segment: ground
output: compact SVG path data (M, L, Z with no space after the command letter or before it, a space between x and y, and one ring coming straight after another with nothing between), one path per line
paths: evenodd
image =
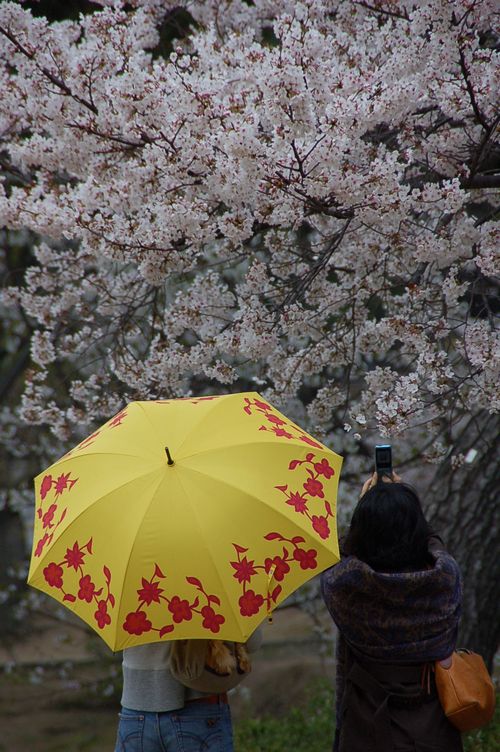
M113 656L101 642L76 622L62 626L52 618L38 616L27 635L3 643L0 648L0 752L110 752L114 748L120 687L120 655ZM258 716L263 714L280 715L288 711L290 707L305 702L308 688L316 676L333 679L333 662L330 650L325 653L315 636L314 625L310 617L295 608L288 608L276 613L272 624L264 624L264 646L254 657L252 674L231 694L231 707L235 720L251 715Z

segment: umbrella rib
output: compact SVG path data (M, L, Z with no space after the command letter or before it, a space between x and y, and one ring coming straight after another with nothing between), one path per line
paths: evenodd
M113 452L107 451L85 450L85 454L72 454L61 458L48 467L48 468L37 475L36 477L47 474L48 471L52 469L68 462L83 459L89 456L98 456L131 457L142 459L151 457L150 453L140 454L134 454L126 452L118 451Z
M158 472L158 467L156 469L140 474L131 478L122 484L114 487L104 494L95 499L82 509L80 511L63 530L62 533L66 534L66 532L80 517L88 511L91 506L105 499L112 494L123 489L128 485L138 480Z
M136 402L140 409L144 417L156 435L158 436L158 433L154 424L149 417L146 411L143 406L142 402ZM180 447L177 447L176 451L176 455L180 454L179 453ZM210 413L210 412L204 416L203 421ZM180 446L184 444L187 438L186 437ZM162 446L164 442L161 439L160 442ZM220 395L223 396L228 396L226 395Z
M227 444L223 444L215 448L211 446L205 450L193 453L193 454L200 455L206 452L215 451L229 447L259 444L269 444L276 448L277 445L275 441L260 439L253 441L247 439L244 441L237 443L232 440ZM314 447L305 442L301 442L296 436L291 439L288 439L286 444L278 444L278 446L288 446L292 445L305 449L327 452L331 452L340 458L334 451L325 445L318 447ZM230 394L228 395L218 395L219 399L211 406L212 408L202 417L194 430L198 430L203 423L214 415L218 405L220 406L226 399L235 395ZM149 424L156 433L155 427L143 407L142 402L136 402ZM176 449L176 453L180 455L182 448L192 435L190 431L185 437L181 443ZM306 431L292 421L287 421L295 428L307 435Z
M136 402L143 414L148 423L151 427L156 435L158 435L156 428L153 422L152 422L143 406L142 402ZM180 449L183 445L189 436L190 432L184 439L180 445L176 449L176 453L178 456ZM205 418L209 417L212 411L205 414L198 425L205 420ZM222 397L225 397L229 395L219 395Z
M264 500L260 498L256 495L240 487L221 478L217 478L202 470L194 468L190 468L190 471L211 479L228 487L244 493L249 497L255 499L259 504L263 504L278 515L282 514L279 510L275 509L267 504ZM312 538L314 541L314 545L330 554L337 556L331 549L324 544L322 540ZM304 534L313 535L308 531L304 530ZM232 607L231 610L237 619L236 613ZM336 511L333 519L337 519ZM329 563L325 569L333 565ZM221 582L223 582L222 578L218 575ZM338 557L336 563L341 560ZM320 575L320 572L315 573Z
M231 483L224 479L211 475L205 471L194 468L189 468L190 472L194 472L209 478L228 487L244 493L249 497L255 499L258 503L263 504L268 508L273 509L273 507L266 503L262 498L233 483ZM329 550L322 542L318 540L317 544ZM280 514L279 510L273 510ZM337 517L335 509L335 520Z
M213 417L213 413L216 411L217 407L224 403L225 399L234 395L228 394L230 395L225 395L217 395L222 399L218 399L217 402L210 405L211 409L202 417L196 426L196 430L199 430L200 426L210 417ZM181 443L177 448L177 453L180 454L182 448L188 439L192 435L192 431L186 435L184 439Z
M185 498L187 499L190 506L192 512L196 520L197 527L201 530L200 521L194 507L191 503L189 499L189 494L187 493L180 477L179 477L178 481L183 490ZM218 579L220 583L221 591L226 593L224 585L224 580L218 569L216 557L213 556L210 548L210 557L214 565L214 569L216 573ZM233 616L235 623L238 624L238 615L234 610L231 603L229 598L226 598L228 604ZM206 474L200 473L204 475Z
M61 535L68 535L68 532L80 518L83 515L95 504L99 503L116 492L121 490L131 483L135 482L140 478L147 477L147 475L153 473L146 473L142 476L140 475L130 479L121 485L113 488L104 494L95 499L82 509L78 513L61 532ZM39 567L46 555L51 549L52 547L45 552L44 557L40 559L32 574L33 576L39 569ZM54 541L54 545L59 540L60 536Z
M164 475L161 475L154 491L151 495L151 498L142 516L141 523L138 525L133 538L133 541L129 548L129 553L122 580L122 590L120 594L122 596L127 580L128 573L132 556L137 539L150 507L156 494L164 479ZM120 607L117 614L117 623L115 637L115 645L117 641L119 625L121 621L120 614ZM120 596L120 606L121 606L122 598Z
M146 420L149 425L152 429L155 434L156 435L157 435L157 431L155 426L153 422L152 422L143 406L143 404L140 400L134 403L139 407L143 416ZM163 443L162 441L161 444Z
M297 440L287 440L287 444L283 443L278 444L272 440L255 439L255 440L246 439L240 442L229 440L227 444L221 444L215 447L211 446L195 452L191 455L182 458L185 459L190 456L199 456L206 453L209 453L234 447L247 446L272 446L273 448L280 447L286 448L292 446L306 450L331 453L340 459L343 457L324 445L320 447L313 447Z

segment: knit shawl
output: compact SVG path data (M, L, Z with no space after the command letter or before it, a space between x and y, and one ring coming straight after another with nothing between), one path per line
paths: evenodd
M455 561L434 538L429 548L434 558L434 566L426 570L395 573L384 573L375 571L354 556L349 556L323 574L321 580L323 598L334 621L349 644L370 658L393 663L404 662L422 662L444 658L451 654L455 645L460 614L462 589L459 568Z

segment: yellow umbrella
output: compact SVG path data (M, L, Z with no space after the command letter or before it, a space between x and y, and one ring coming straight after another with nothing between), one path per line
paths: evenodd
M261 621L286 597L307 580L338 561L335 503L342 458L303 431L254 392L220 396L132 403L35 479L36 502L34 540L28 583L54 597L92 626L113 650L168 639L207 637L245 642Z

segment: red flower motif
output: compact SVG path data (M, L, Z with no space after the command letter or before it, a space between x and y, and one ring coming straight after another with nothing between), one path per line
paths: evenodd
M205 606L201 609L201 613L204 617L202 625L205 628L207 628L214 633L218 633L220 630L220 625L224 623L225 619L222 615L216 614L214 610L209 606Z
M327 459L323 458L320 462L314 464L314 468L317 474L325 475L326 480L333 476L335 472L333 468L329 464Z
M268 421L275 424L279 426L287 424L286 423L286 421L272 414L267 414L266 417Z
M254 592L253 590L248 590L239 598L240 612L242 616L250 616L257 614L264 602L263 596Z
M287 501L287 504L294 506L296 512L303 514L307 511L307 499L303 495L298 492L293 492L290 497Z
M277 556L273 558L265 558L265 570L268 574L274 564L275 568L273 576L276 581L282 581L287 573L291 570L287 562L281 557Z
M49 528L53 527L52 523L55 513L57 509L57 504L52 504L42 518L43 528Z
M41 500L43 501L50 490L52 486L53 481L51 475L46 475L43 479L41 484L40 493Z
M72 486L76 483L76 479L71 481L70 476L71 473L66 473L59 476L55 482L56 496L59 496L62 492L68 488L72 488Z
M100 433L100 431L97 431L89 436L85 439L78 445L77 450L81 450L86 448L92 444Z
M319 534L322 539L327 539L330 534L330 530L327 519L326 517L313 515L311 519L314 530Z
M256 570L254 567L254 561L248 561L245 556L241 561L237 562L231 562L231 566L237 571L232 575L241 583L250 582L252 575L256 574Z
M61 566L56 564L55 562L51 562L48 566L44 568L43 573L46 581L51 587L61 588L63 584L63 570Z
M169 611L173 614L173 622L179 623L184 620L188 621L192 619L192 611L187 600L185 599L180 600L179 596L174 596L171 600L168 606Z
M276 427L278 426L273 426L271 430L274 432L277 437L283 437L289 439L293 438L292 434L291 434L282 428Z
M303 570L310 569L315 569L317 566L316 555L317 557L317 551L313 549L306 550L302 549L296 548L294 552L294 559L300 562L300 566Z
M67 549L64 559L68 567L73 567L77 571L81 566L84 562L84 555L80 549L76 541L72 549Z
M309 445L319 449L323 449L324 447L320 444L309 437L304 435L302 435L298 437L298 438L305 443Z
M78 594L78 598L85 601L89 603L92 602L94 596L95 590L95 586L91 579L91 575L86 575L80 578L79 583L80 588Z
M34 555L34 556L39 557L42 553L44 546L47 541L49 537L48 533L45 533L43 537L38 541Z
M107 605L106 601L102 600L98 604L98 608L94 615L94 616L100 629L111 623L111 618L107 611Z
M303 484L303 487L310 496L316 496L320 498L324 498L323 486L321 482L313 478L309 478L306 483Z
M164 592L162 588L159 587L159 583L155 582L150 582L143 578L142 577L142 582L143 588L137 591L137 592L141 601L146 603L149 606L153 602L160 603L160 595Z
M110 427L115 427L119 426L127 415L126 409L125 409L121 411L109 422Z
M137 612L132 612L127 615L123 627L124 630L131 634L140 635L151 630L152 624L150 620L148 620L145 612L141 610Z
M267 411L271 409L270 405L259 400L254 400L254 405L259 409Z

